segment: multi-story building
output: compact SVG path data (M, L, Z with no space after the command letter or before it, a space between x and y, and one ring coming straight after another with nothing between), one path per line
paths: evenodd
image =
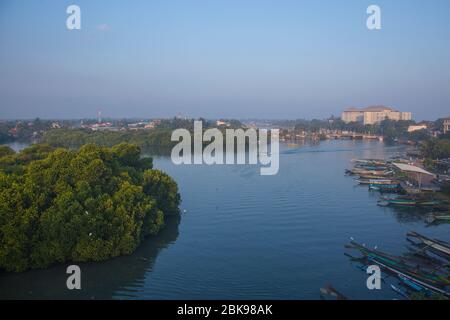
M403 120L411 120L412 116L411 112L402 112L383 106L372 106L362 109L354 108L350 108L346 110L342 113L342 120L347 123L352 122L360 122L366 125L370 125L379 123L382 121L387 119L396 121Z
M341 118L345 123L356 122L363 122L364 118L364 113L362 110L355 108L349 108L343 112Z
M444 119L443 126L443 131L445 135L447 133L450 132L450 117L448 117Z

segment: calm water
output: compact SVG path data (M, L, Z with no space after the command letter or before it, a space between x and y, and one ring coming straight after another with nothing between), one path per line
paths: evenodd
M163 169L175 178L179 185L183 201L181 210L186 210L179 221L170 221L161 235L147 241L131 256L118 258L104 263L81 265L83 290L76 292L65 290L65 265L21 274L0 274L0 298L192 299L319 299L319 288L329 283L352 299L387 299L398 298L386 284L382 291L368 291L365 285L366 275L354 267L344 255L344 246L352 236L359 241L393 253L404 253L406 244L405 233L413 230L450 241L450 224L427 227L420 215L413 211L377 207L378 194L369 192L366 187L357 186L353 179L344 175L345 168L349 167L351 158L381 158L397 154L402 147L390 147L378 142L346 141L326 141L317 146L303 146L296 148L281 147L279 175L273 176L260 176L258 166L174 166L168 158L155 158L155 167Z

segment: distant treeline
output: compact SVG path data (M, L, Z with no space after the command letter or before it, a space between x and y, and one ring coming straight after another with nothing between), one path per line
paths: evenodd
M33 120L20 120L0 121L0 144L17 141L30 143L38 141L44 142L47 138L52 145L63 146L77 147L87 142L92 142L100 145L111 146L125 141L129 138L133 139L133 142L145 147L150 146L167 146L170 139L169 131L180 128L184 128L191 131L193 128L194 119L182 119L178 118L166 119L161 119L157 121L157 128L149 130L141 130L147 132L137 132L133 130L129 130L132 124L137 122L142 123L150 122L152 120L123 119L119 120L115 119L109 119L107 120L115 130L120 130L120 132L109 131L106 135L101 132L87 136L82 128L82 125L91 125L97 123L97 119L69 120L44 120L37 118ZM242 128L241 121L232 120L221 120L229 125L227 128ZM211 128L216 126L216 122L199 118L198 120L202 121L204 129ZM59 134L63 134L65 137L70 138L70 142L66 143L56 137L54 137ZM75 130L69 134L70 130ZM148 143L143 143L144 139ZM148 131L152 131L151 135ZM47 137L43 138L45 134Z
M157 155L165 155L170 154L171 150L179 141L171 141L171 137L174 130L179 129L185 129L189 131L193 134L194 128L194 120L175 119L169 120L162 120L156 128L145 130L113 130L95 131L81 128L75 129L70 128L54 129L45 132L40 139L40 142L55 147L63 147L75 149L85 144L95 144L101 146L113 146L120 143L125 142L138 145L144 152ZM227 129L236 129L243 128L243 125L238 121L229 120L229 126L216 127L215 122L208 121L203 119L199 119L202 123L203 130L214 128L218 128L222 133Z
M75 150L59 148L55 149L47 145L34 145L18 153L5 146L0 146L0 269L19 272L32 268L44 268L56 263L97 261L132 253L145 237L157 234L163 228L166 217L179 214L180 197L177 185L173 179L161 171L152 169L152 158L142 158L140 148L135 145L123 143L110 148L89 144Z
M365 125L359 122L344 123L340 118L332 118L327 120L304 120L300 119L296 120L283 120L273 121L274 125L284 128L285 133L290 130L294 130L294 132L310 132L315 133L324 129L328 130L349 131L359 133L378 135L383 136L386 140L391 141L400 139L416 141L421 141L431 139L429 131L434 130L441 130L443 121L442 119L432 122L426 122L430 129L426 130L420 130L409 133L408 127L416 123L413 121L395 121L386 119L379 124L369 125Z
M128 131L93 131L85 129L56 129L45 132L40 141L43 143L56 147L78 148L80 146L91 143L101 146L113 146L123 142L126 142L137 145L145 150L149 148L171 148L175 143L171 141L171 136L172 130L163 128L157 128L159 129Z

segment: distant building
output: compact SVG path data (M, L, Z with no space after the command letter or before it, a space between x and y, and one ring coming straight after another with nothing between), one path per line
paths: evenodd
M364 120L364 111L356 108L349 108L343 112L341 117L342 119L345 123L356 122L363 122Z
M51 124L51 128L56 129L62 128L61 127L61 126L58 122L54 122Z
M450 117L448 117L444 119L443 126L443 130L444 134L448 133L450 130Z
M216 126L224 126L229 127L231 124L228 122L226 122L222 120L217 120L216 122Z
M425 124L418 124L416 125L411 125L409 126L407 131L410 133L413 132L426 129L429 127Z
M115 131L118 129L114 127L112 123L108 122L102 122L100 123L91 124L87 125L83 124L82 127L82 128L89 129L93 131Z
M382 106L372 106L362 109L354 108L350 108L346 110L342 113L342 121L347 123L354 122L359 122L365 125L369 125L378 124L384 120L388 119L396 121L405 120L411 120L412 116L411 112L401 112L388 107Z

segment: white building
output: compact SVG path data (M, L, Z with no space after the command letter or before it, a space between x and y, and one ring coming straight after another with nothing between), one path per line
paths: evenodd
M352 122L360 122L366 125L378 124L384 120L388 119L396 121L405 120L411 120L412 116L411 112L401 112L388 107L382 106L372 106L362 109L354 108L350 108L346 110L342 113L342 120L347 123Z
M446 118L445 117L443 124L443 130L444 134L448 133L450 130L450 117Z

